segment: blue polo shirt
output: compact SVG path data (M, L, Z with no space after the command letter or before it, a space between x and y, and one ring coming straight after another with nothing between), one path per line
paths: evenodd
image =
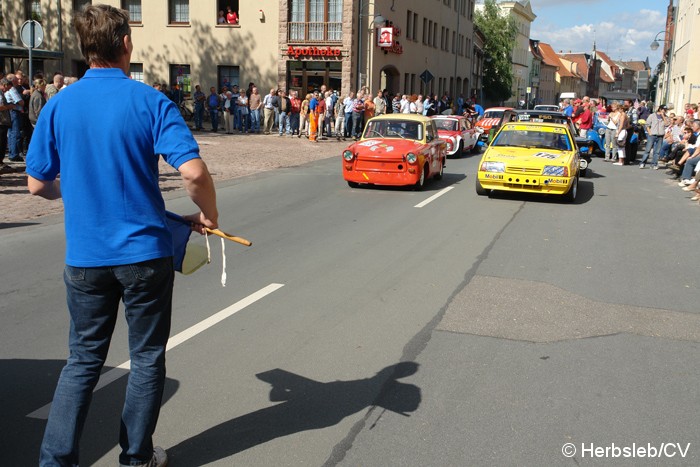
M59 173L64 209L66 240L66 264L78 267L94 267L130 264L173 255L172 236L167 226L164 203L159 187L158 155L176 169L185 162L199 157L199 148L174 103L162 93L145 84L129 79L121 69L90 69L79 81L61 90L42 110L33 134L26 161L26 173L39 180L54 180Z

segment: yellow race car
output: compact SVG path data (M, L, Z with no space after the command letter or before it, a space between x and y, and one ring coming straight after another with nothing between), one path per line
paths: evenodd
M580 164L580 154L570 129L566 124L513 122L503 125L481 158L476 180L476 191L478 195L488 195L491 190L497 190L562 195L569 201L574 201L577 195Z

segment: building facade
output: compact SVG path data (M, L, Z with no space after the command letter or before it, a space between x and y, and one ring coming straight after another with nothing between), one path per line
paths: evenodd
M305 92L326 85L343 93L366 86L372 90L387 89L393 93L422 94L428 93L478 96L480 83L474 78L475 35L473 24L474 0L294 0L99 0L104 3L127 10L130 14L134 47L132 55L131 78L148 83L180 84L187 94L198 83L203 89L255 82L264 94L272 86ZM91 0L26 0L11 3L12 7L1 7L5 20L0 26L0 38L9 38L13 44L19 43L19 29L23 21L33 16L41 21L47 39L42 47L54 53L34 58L34 69L50 76L56 70L79 77L86 71L71 24L75 13ZM26 68L26 58L16 57L2 63L4 69ZM231 7L239 20L232 25L225 21L227 7ZM27 51L14 45L15 52ZM0 59L3 51L0 39Z
M531 59L530 48L530 31L532 22L537 18L533 12L529 0L521 1L506 1L498 4L504 15L510 16L515 20L516 32L515 44L512 53L512 57L513 77L511 91L511 98L505 102L505 105L516 107L519 102L527 100L527 95L526 91L531 83L530 68Z

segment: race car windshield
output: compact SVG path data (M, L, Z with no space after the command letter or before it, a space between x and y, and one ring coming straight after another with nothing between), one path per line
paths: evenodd
M438 130L451 131L459 131L459 122L454 120L448 119L436 119L436 123Z
M483 118L496 118L500 119L503 116L504 112L505 111L488 111L484 113Z
M362 138L393 138L419 140L423 140L423 126L420 122L412 121L393 120L389 121L385 120L379 120L375 121L371 121L367 124Z
M508 130L503 130L493 142L491 146L504 147L512 147L537 148L566 151L571 150L571 145L569 139L565 133L557 133L549 131Z

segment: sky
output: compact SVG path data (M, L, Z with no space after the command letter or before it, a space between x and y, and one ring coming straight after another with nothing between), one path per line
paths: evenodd
M659 42L660 46L654 53L649 47L659 31L665 30L667 8L670 0L530 0L532 10L538 16L531 25L530 38L539 40L551 45L556 52L590 52L595 41L597 49L606 53L611 59L624 61L645 60L648 56L650 65L653 70L660 61L664 42ZM663 39L663 33L658 38ZM522 3L526 0L518 0Z

